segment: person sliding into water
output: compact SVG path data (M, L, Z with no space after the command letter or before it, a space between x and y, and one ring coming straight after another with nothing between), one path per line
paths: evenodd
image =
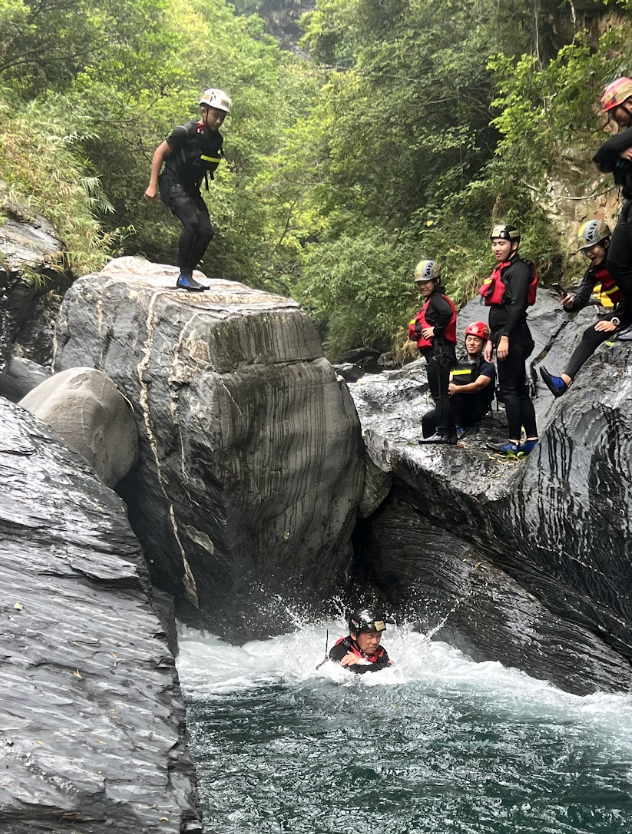
M208 176L212 177L223 155L223 136L218 132L231 107L230 98L221 90L212 88L205 91L200 98L201 119L189 121L185 125L175 128L169 137L158 146L153 154L150 181L144 195L148 200L155 201L159 193L162 200L180 220L183 226L179 241L178 257L180 272L176 286L187 291L201 291L208 289L193 278L193 272L203 257L214 234L207 207L199 190L204 179L208 190ZM160 172L164 162L164 172Z
M509 431L509 441L488 445L493 451L510 458L521 457L530 453L538 441L535 411L528 393L526 377L526 361L533 350L534 344L527 322L527 307L534 303L537 281L533 264L522 259L518 254L521 234L515 226L508 224L495 225L490 236L492 249L497 265L490 277L479 290L490 310L489 321L491 336L484 349L484 360L491 362L494 347L498 363L498 377L501 396L505 404ZM526 441L521 444L522 426L526 431Z
M435 260L423 260L417 264L414 275L417 288L420 294L425 300L423 307L409 326L409 339L414 340L427 363L427 375L429 388L436 407L436 432L430 436L421 438L418 443L431 443L454 444L456 440L451 424L450 406L448 389L450 370L456 361L456 311L454 303L444 294L444 289L441 283L441 269Z
M566 392L582 366L600 345L613 335L617 330L630 324L632 317L627 311L625 300L620 290L605 265L610 239L610 229L603 221L595 219L584 224L579 230L578 241L579 249L591 262L575 295L565 294L561 296L561 303L568 312L575 312L584 308L589 304L591 295L596 285L601 284L601 295L605 294L614 305L614 309L599 317L599 321L585 330L581 342L573 353L565 370L560 376L553 375L544 366L540 367L540 373L543 380L555 397L560 397Z
M382 633L386 627L384 621L376 619L373 613L366 609L357 609L351 616L349 622L350 635L339 639L329 652L329 658L356 673L360 674L378 671L392 664L385 649L380 645Z
M606 265L609 272L620 288L626 301L627 310L632 310L632 79L623 77L614 81L607 87L602 97L602 106L608 117L618 125L619 132L603 143L593 158L598 170L603 173L613 173L615 184L621 188L624 201L609 246Z

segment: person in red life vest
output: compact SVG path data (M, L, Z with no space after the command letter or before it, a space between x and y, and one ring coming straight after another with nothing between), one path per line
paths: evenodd
M385 649L380 645L382 633L386 627L384 621L375 618L372 612L366 609L357 609L351 616L349 622L350 635L339 639L329 652L329 658L354 672L359 674L378 671L392 664Z
M489 326L483 322L479 321L471 324L465 329L465 342L466 356L456 364L450 375L448 389L452 419L456 432L457 441L465 439L468 428L478 425L490 409L494 396L494 385L496 372L493 363L485 361L482 354L490 335ZM425 413L422 419L423 436L429 436L436 431L436 410Z
M456 438L451 428L451 415L448 389L450 370L456 361L456 311L454 303L445 295L441 280L441 269L435 260L423 260L418 263L415 272L415 282L420 294L425 300L421 310L409 326L409 339L414 340L420 352L426 360L428 384L436 409L436 433L418 440L421 443L456 443Z
M624 201L612 235L606 262L607 269L618 285L626 299L626 307L632 311L632 79L624 77L615 80L607 87L602 97L602 107L609 120L615 122L618 127L618 133L612 136L600 146L593 159L600 173L613 173L615 184L621 188Z
M605 293L614 305L613 309L600 317L596 323L585 330L581 342L573 353L565 370L560 376L553 375L544 367L540 367L540 375L555 397L563 396L580 369L597 347L613 335L618 329L626 327L632 320L621 291L605 266L610 239L610 229L603 221L595 219L583 224L578 233L579 250L590 260L590 264L575 295L566 294L561 297L561 303L568 312L576 312L586 307L589 303L592 292L597 284L601 284L601 294Z
M526 374L526 361L533 350L534 344L527 322L527 307L534 303L537 279L533 265L519 257L520 233L515 226L508 224L495 225L491 234L491 246L497 265L491 276L479 290L490 310L489 315L490 337L484 349L484 359L491 363L494 348L497 357L499 387L506 411L509 431L509 441L487 445L492 450L507 457L517 457L529 454L538 441L535 411L528 392ZM522 427L526 432L526 441L521 443Z
M201 291L208 289L193 278L193 272L203 257L214 234L208 210L200 191L202 181L206 181L207 186L223 155L223 138L219 130L231 108L231 101L224 91L213 88L205 91L200 98L201 119L190 121L174 130L168 138L159 145L153 154L150 181L144 196L151 201L157 200L159 193L162 200L183 225L178 247L178 257L180 272L176 286L187 291Z

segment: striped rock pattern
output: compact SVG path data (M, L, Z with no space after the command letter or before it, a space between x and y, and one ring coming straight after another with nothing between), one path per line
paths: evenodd
M278 593L300 599L319 599L333 591L351 559L350 538L362 489L363 467L359 421L347 389L323 355L320 340L314 326L294 301L223 280L211 280L209 292L197 294L174 290L177 271L132 257L113 260L101 273L78 280L65 297L58 322L55 370L87 365L105 372L134 406L140 433L140 462L136 474L122 489L133 525L149 559L152 582L175 596L179 616L219 632L241 616L247 634L251 628L251 614ZM285 626L274 614L275 627Z

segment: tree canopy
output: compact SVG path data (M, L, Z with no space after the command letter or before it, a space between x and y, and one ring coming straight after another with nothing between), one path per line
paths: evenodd
M224 125L226 156L206 197L217 232L204 264L205 271L298 297L318 324L332 357L360 344L388 348L402 332L416 302L411 277L416 260L429 256L441 261L454 299L464 300L489 267L488 234L493 220L508 218L522 227L524 247L544 276L557 274L569 255L547 211L548 185L556 178L572 184L578 195L590 196L595 191L588 159L603 135L597 104L602 86L617 75L632 74L630 38L632 0L380 0L319 0L303 17L303 42L293 51L281 49L262 15L279 27L279 15L309 5L298 0L240 0L236 8L221 0L121 0L0 0L0 120L0 180L53 221L68 246L66 261L79 274L121 251L172 263L179 229L165 208L143 202L152 151L174 126L196 115L199 93L208 86L224 87L234 99L234 111Z

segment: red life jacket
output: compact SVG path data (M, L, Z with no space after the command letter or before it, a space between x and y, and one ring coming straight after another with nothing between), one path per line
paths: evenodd
M348 648L358 657L367 660L371 663L376 663L383 658L386 653L384 648L379 644L374 654L368 655L360 650L353 640L347 637L343 637L336 641L335 646L348 640Z
M477 291L484 298L486 306L497 305L501 305L506 302L505 295L507 288L502 279L502 274L505 269L515 263L516 259L512 261L499 263L490 276ZM536 272L535 264L531 261L523 260L530 267L532 276L527 293L527 306L531 306L535 303L538 279Z
M605 267L600 266L594 269L594 276L599 283L601 283L601 292L599 295L605 294L610 300L614 306L618 305L622 298L622 293L613 277Z
M431 348L435 340L423 338L422 329L433 326L426 321L426 313L429 305L432 299L428 298L421 309L413 320L409 324L409 339L417 342L418 349ZM454 303L445 295L442 296L448 303L452 310L452 316L444 330L443 335L444 339L449 343L455 345L457 341L456 332L456 309Z

